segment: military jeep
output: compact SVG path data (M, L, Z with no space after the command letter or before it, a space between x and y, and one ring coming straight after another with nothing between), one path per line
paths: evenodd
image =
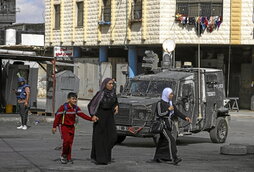
M126 136L145 137L152 137L156 142L156 135L152 134L150 130L151 124L155 117L155 110L157 101L160 100L161 94L164 88L169 87L173 89L175 97L173 101L179 110L192 119L192 124L189 123L180 119L173 119L174 123L173 128L176 137L203 131L208 131L210 134L211 141L215 143L222 143L226 140L228 132L228 123L226 119L228 115L228 109L224 107L226 102L224 87L224 78L222 70L203 68L182 68L180 69L170 69L151 74L147 74L139 75L133 78L128 79L123 91L118 97L119 105L119 113L115 116L115 120L118 136L118 143L124 142Z

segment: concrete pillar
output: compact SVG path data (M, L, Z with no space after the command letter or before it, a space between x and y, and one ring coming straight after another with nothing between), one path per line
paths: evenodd
M3 87L2 82L3 84L2 79L2 68L0 68L0 84L1 82L0 87L0 105L3 105L4 104L3 97ZM0 59L0 65L2 65L2 59Z
M253 71L254 67L254 47L252 47L252 63L251 67L252 71L251 78L251 106L250 108L253 112L254 110L254 69Z
M254 47L252 47L252 69L254 69ZM252 70L252 80L254 83L254 70ZM254 85L253 87L253 95L254 93Z
M100 64L102 62L107 62L108 60L108 50L107 46L102 46L104 47L100 47L99 50L99 60Z
M137 74L137 51L136 47L129 47L128 51L128 55L129 71L129 77L132 78L136 76Z

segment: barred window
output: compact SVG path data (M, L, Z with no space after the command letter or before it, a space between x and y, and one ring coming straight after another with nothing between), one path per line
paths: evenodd
M61 20L60 11L60 4L56 4L55 6L54 4L55 16L55 27L54 28L58 30L60 29Z
M142 0L133 0L132 7L132 20L141 20L142 18Z
M223 0L176 0L176 14L182 14L188 16L194 16L192 17L199 16L222 16L223 6Z
M102 15L102 21L106 22L110 22L111 20L111 0L103 0Z
M83 26L83 15L84 15L83 11L84 7L84 3L82 2L78 2L76 3L77 5L77 26L79 27Z
M0 14L8 14L6 15L11 14L15 14L16 12L15 5L16 7L15 3L15 0L7 0L9 1L5 0L0 0Z

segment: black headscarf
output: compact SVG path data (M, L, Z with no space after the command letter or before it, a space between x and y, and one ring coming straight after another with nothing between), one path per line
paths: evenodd
M96 94L91 100L88 105L88 110L90 115L92 116L96 114L97 112L97 110L104 95L108 97L113 97L115 93L115 90L114 89L110 90L106 89L106 84L111 80L113 79L110 78L105 78L102 83L100 87L100 89Z

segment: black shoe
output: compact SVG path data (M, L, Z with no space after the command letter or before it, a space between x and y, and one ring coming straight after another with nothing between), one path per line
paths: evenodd
M161 159L153 159L153 161L158 163L162 163L164 161Z
M108 163L105 163L95 162L96 165L108 165Z
M63 164L67 164L67 162L68 162L66 157L65 156L61 156L60 159L61 163Z
M71 159L66 161L69 162L67 163L74 164L74 161Z
M165 161L172 161L172 159L161 158L160 160Z
M176 158L175 160L174 158L173 164L176 165L183 160L180 158Z

